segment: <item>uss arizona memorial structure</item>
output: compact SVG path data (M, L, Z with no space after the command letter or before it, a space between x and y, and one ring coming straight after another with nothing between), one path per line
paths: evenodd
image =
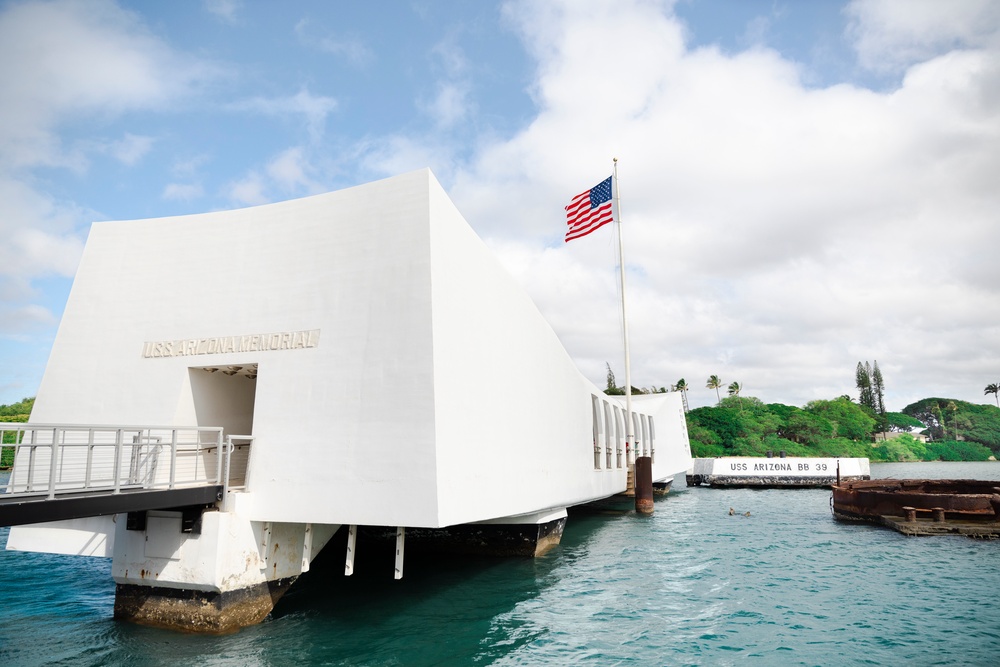
M356 525L395 529L400 553L405 531L449 529L480 544L499 534L517 534L521 553L537 554L559 541L568 508L625 493L634 456L651 456L654 480L666 482L692 465L679 393L633 397L636 443L625 444L625 406L584 378L533 303L470 228L428 169L340 191L252 208L160 219L94 223L90 234L28 425L67 425L159 425L119 439L115 459L92 444L112 431L78 426L114 474L132 465L132 481L164 479L180 449L177 430L191 428L195 467L222 470L218 453L228 446L225 496L199 513L194 531L183 508L84 518L12 527L7 549L112 557L117 617L193 630L224 630L258 621L338 530L351 531L346 559L350 571ZM9 492L55 491L56 448L19 446ZM77 463L58 475L89 475L97 464L76 452Z

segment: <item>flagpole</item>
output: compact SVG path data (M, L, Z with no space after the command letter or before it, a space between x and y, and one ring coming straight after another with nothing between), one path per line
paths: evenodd
M626 449L631 443L631 461L626 462L630 464L635 462L636 446L632 413L629 338L626 310L625 281L625 270L619 182L617 171L617 158L613 158L613 189L617 212L618 241L621 293L622 326L624 343L626 413Z

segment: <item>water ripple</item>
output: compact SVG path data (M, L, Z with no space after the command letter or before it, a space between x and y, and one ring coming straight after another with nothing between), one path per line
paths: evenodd
M293 588L265 623L224 637L205 637L166 632L112 621L114 590L108 561L0 551L0 566L6 574L0 626L0 665L80 665L359 665L373 667L439 665L995 665L1000 654L1000 611L994 601L1000 578L1000 544L957 538L907 538L887 530L836 522L830 515L828 490L777 491L686 489L682 485L647 518L630 514L571 517L562 546L538 560L408 560L406 579L393 582L390 563L360 563L354 577L344 579L340 558L327 571L319 564ZM1000 480L1000 463L987 470Z

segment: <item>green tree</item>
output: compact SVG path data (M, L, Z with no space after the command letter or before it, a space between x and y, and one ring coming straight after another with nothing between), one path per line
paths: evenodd
M7 422L14 422L23 423L28 421L32 410L35 398L24 398L20 402L8 405L0 405L0 421ZM14 453L14 447L4 447L0 449L0 469L6 469L11 467L13 463ZM7 432L3 434L3 444L14 444L15 432Z
M874 397L871 384L871 370L870 365L866 362L863 364L859 361L856 368L856 384L859 394L859 404L868 408L874 413L875 412Z
M991 455L990 447L1000 451L1000 409L989 405L972 404L952 399L926 399L915 406L908 406L903 413L886 413L892 429L904 433L873 444L870 440L876 421L869 410L845 397L827 401L812 401L803 408L779 404L763 404L758 398L734 395L722 398L718 406L698 408L686 414L693 455L701 457L732 455L762 456L768 451L786 450L791 456L866 457L874 461L955 460L987 460ZM945 424L950 432L956 426L964 440L959 442L950 437L924 443L905 431L925 425ZM944 409L940 422L933 421L932 412ZM958 410L949 411L947 405L953 402ZM911 414L921 414L919 420Z
M935 404L930 409L931 418L929 421L929 429L931 437L937 439L945 439L945 422L941 404Z
M689 426L689 435L690 437L694 426L711 431L714 436L710 443L720 446L726 450L731 450L736 440L742 433L741 424L738 418L738 412L730 409L717 407L703 407L694 409L688 414L687 419Z
M873 408L877 419L880 432L886 432L888 428L884 398L884 381L876 359L873 364L871 376L871 380L873 400Z
M823 440L835 437L835 427L829 420L822 416L801 410L797 410L794 414L790 415L782 432L783 436L788 439L801 444L818 443Z
M905 407L902 412L922 422L927 425L927 433L935 440L948 440L954 437L955 428L960 429L960 434L966 442L976 442L989 448L996 454L1000 456L1000 408L986 404L975 404L960 400L934 397L921 400ZM953 403L955 410L949 408Z
M950 401L944 408L952 415L951 419L954 433L954 440L959 441L957 425L958 407L954 401Z
M719 393L719 390L723 384L723 382L719 376L713 374L708 378L707 382L706 387L711 389L715 389L717 393L717 404L721 404L721 397Z
M1000 408L1000 385L993 383L986 386L984 391L984 395L993 394L997 403L998 408Z
M990 449L977 442L963 441L941 440L927 443L924 460L959 461L985 461L990 459L992 453Z
M889 430L896 432L908 432L915 428L923 429L927 426L922 422L910 416L903 413L893 412L886 412L886 421Z
M688 386L684 378L680 378L672 387L672 390L681 392L682 396L682 402L685 413L689 412L689 407L687 397Z
M823 417L833 424L836 436L856 441L863 440L870 440L875 426L875 420L863 407L841 398L830 401L826 400L820 400L812 401L805 406L806 411Z
M742 388L739 382L734 381L728 386L727 390L728 396L733 397L738 397L739 405L741 412L743 408L742 402L742 398L740 396L740 392Z
M26 422L32 410L35 398L23 398L20 402L8 405L0 405L0 421Z
M617 386L616 385L616 379L612 369L611 369L610 364L606 362L607 374L605 394L610 395L625 395L625 389Z

